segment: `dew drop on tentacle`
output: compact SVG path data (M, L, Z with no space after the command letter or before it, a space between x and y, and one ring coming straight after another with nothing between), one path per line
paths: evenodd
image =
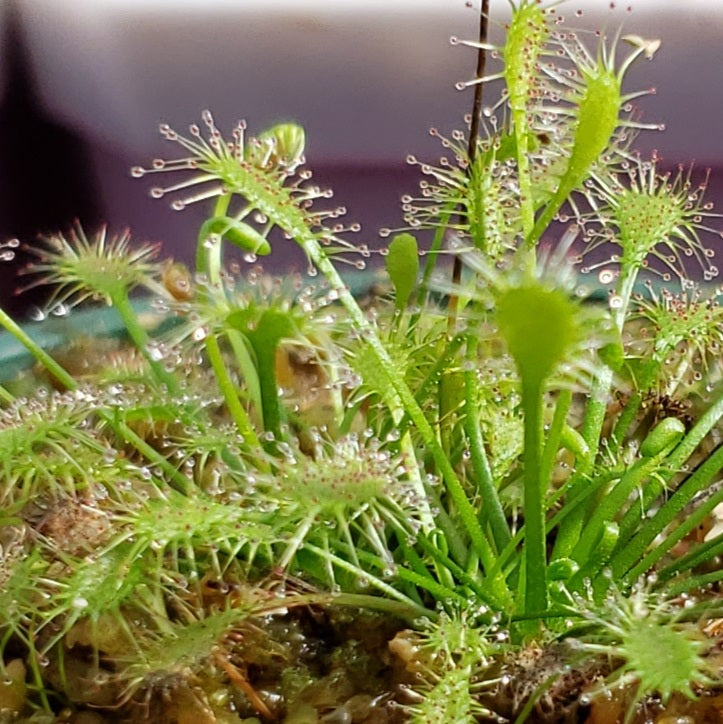
M147 346L146 350L148 354L150 359L157 362L163 359L164 355L164 348L162 344L156 341L151 341Z
M62 302L58 302L51 307L49 311L52 316L61 317L67 316L70 312L70 307L66 304Z
M197 342L203 341L208 335L208 327L202 326L195 329L192 334L192 339Z

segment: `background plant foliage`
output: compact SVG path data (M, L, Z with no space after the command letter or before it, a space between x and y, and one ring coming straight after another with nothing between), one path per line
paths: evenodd
M653 54L660 43L632 36L595 39L557 28L549 5L524 0L514 5L504 47L454 40L498 56L500 68L478 80L500 97L468 131L439 137L448 154L437 165L421 162L420 196L403 198L405 224L385 251L391 291L362 308L337 270L341 260L362 267L369 250L349 240L338 209L319 211L311 204L330 195L309 182L301 127L282 123L251 138L242 123L225 139L207 111L186 136L163 124L161 132L181 155L132 172L162 178L151 195L172 197L174 209L212 200L208 218L199 229L196 270L157 259L155 247L78 228L46 239L26 286L53 285L49 304L59 310L91 299L114 305L132 344L90 358L81 345L53 358L2 311L0 322L33 353L45 371L29 391L7 384L0 413L1 520L0 629L3 654L0 706L29 721L49 721L61 707L127 708L137 718L163 719L152 704L159 698L203 721L238 721L243 710L271 720L298 709L314 677L297 661L287 661L277 702L259 696L248 673L259 654L247 646L260 629L308 605L366 608L401 618L411 627L396 636L390 648L416 678L404 705L411 721L450 722L538 718L572 667L581 679L565 694L587 705L611 687L629 687L627 718L651 698L693 697L722 683L713 653L719 631L722 533L697 534L723 502L720 291L693 280L718 276L705 238L715 217L687 170L672 177L631 149L637 122L623 86L629 65ZM299 243L322 282L314 289L305 278L274 281L253 264L283 243ZM148 327L130 300L135 289L151 291L159 324ZM239 279L222 262L228 244L242 249L250 269ZM587 300L577 265L610 290L605 302ZM414 229L434 230L421 274ZM454 271L437 264L444 244L455 259ZM585 261L604 242L611 251L604 261Z

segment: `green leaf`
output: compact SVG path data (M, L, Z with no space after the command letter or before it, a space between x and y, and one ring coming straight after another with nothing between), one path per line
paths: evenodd
M224 216L216 216L205 220L199 231L199 240L201 244L212 235L217 235L245 250L250 251L258 255L268 255L271 250L270 244L263 234L251 226L239 220Z
M271 309L267 309L262 312L254 329L249 325L250 319L243 316L243 309L230 314L228 320L231 324L238 325L238 329L247 337L255 354L262 404L262 411L265 429L279 436L282 412L279 402L275 363L276 351L282 339L294 336L296 329L292 317L288 314Z
M395 306L399 311L405 307L415 285L419 269L418 247L416 238L407 232L395 236L390 243L386 260L386 268L395 289Z

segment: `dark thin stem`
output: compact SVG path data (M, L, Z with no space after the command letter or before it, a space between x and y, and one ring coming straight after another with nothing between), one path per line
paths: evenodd
M468 155L471 166L476 157L477 149L477 141L479 134L479 128L481 120L483 95L483 83L477 83L475 87L473 106L468 144ZM483 0L480 14L479 37L480 44L487 43L488 30L489 0ZM481 46L478 51L476 73L475 77L480 78L484 77L486 65L486 51Z
M468 174L470 174L476 158L480 125L481 121L484 84L480 82L475 85L474 97L470 125L468 144ZM488 31L489 0L483 0L480 12L479 39L481 46L487 41ZM456 294L451 294L449 302L449 332L453 331L456 324L458 298ZM477 56L476 79L484 77L487 55L484 47L479 47ZM455 256L453 264L452 283L455 287L461 282L462 264L460 257Z

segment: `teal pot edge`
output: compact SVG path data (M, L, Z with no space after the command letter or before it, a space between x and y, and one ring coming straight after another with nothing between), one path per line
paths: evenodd
M63 348L72 339L77 337L114 338L125 338L125 329L115 309L109 306L94 306L89 308L78 308L60 315L49 313L40 321L28 321L21 324L25 332L46 351ZM8 382L24 371L32 367L34 359L28 350L7 331L1 331L0 336L0 382ZM364 296L372 289L373 285L382 281L386 276L382 270L351 271L343 275L352 293L358 297ZM152 297L140 297L133 300L133 305L141 319L147 316L152 320L150 326L157 332L164 326L161 315L154 310L154 303Z

